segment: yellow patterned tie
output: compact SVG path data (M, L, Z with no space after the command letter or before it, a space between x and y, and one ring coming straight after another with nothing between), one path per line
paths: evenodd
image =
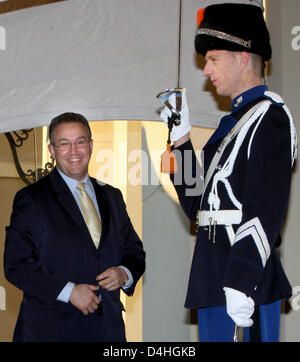
M90 197L88 195L82 182L77 183L77 188L80 192L79 201L82 213L83 213L84 219L95 245L97 249L100 241L101 229L102 228L100 219L94 204Z

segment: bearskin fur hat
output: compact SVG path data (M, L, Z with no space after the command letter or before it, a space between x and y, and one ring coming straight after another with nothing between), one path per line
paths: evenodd
M195 47L197 52L205 56L207 51L212 50L246 51L252 53L260 55L265 62L271 58L272 52L269 33L263 15L263 11L259 6L234 3L226 3L221 4L211 5L203 9L199 9L197 19L198 27L195 39Z

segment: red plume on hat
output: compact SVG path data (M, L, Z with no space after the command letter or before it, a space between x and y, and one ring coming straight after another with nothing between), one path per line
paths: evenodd
M199 27L204 19L205 9L205 8L202 8L198 10L197 15L197 24Z

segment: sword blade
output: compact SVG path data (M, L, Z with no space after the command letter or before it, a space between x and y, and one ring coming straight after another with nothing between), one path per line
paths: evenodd
M244 342L244 328L242 327L240 327L236 325L235 328L233 340L235 342Z

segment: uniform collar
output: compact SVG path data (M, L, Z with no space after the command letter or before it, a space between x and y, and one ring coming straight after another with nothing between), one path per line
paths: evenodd
M250 89L243 93L233 99L232 104L232 113L234 113L235 112L249 103L261 97L264 97L264 93L269 89L266 85L262 85Z
M252 88L233 99L232 104L232 113L223 117L220 122L218 127L207 143L205 147L212 143L213 143L225 137L236 124L237 120L235 117L235 112L248 104L256 99L263 97L266 97L264 93L268 90L268 86L262 85Z

